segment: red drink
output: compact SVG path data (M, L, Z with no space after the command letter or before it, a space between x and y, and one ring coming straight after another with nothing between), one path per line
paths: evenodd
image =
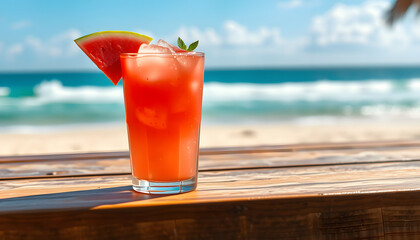
M204 65L204 53L183 53L156 53L122 54L121 57L126 117L130 150L130 155L134 189L141 192L152 193L173 193L190 191L195 189L198 163L198 149L201 117Z

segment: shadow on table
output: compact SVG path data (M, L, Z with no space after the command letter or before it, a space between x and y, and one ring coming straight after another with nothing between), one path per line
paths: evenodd
M131 185L126 186L109 188L100 188L96 189L46 194L34 195L0 199L0 212L19 211L30 211L59 209L63 210L68 209L84 209L102 205L124 203L165 197L166 195L150 195L138 193L132 190Z

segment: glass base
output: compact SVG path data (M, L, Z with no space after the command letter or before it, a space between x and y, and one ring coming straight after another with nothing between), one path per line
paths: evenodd
M197 185L196 177L182 181L168 182L152 182L147 180L143 180L132 177L133 189L138 192L142 193L151 194L175 194L189 192L195 190Z

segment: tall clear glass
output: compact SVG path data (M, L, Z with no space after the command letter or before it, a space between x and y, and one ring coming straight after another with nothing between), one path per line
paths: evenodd
M183 53L170 54L166 53L126 53L121 55L125 107L133 184L133 189L139 192L151 194L172 194L186 192L194 190L197 184L198 157L200 126L201 121L204 68L204 53Z

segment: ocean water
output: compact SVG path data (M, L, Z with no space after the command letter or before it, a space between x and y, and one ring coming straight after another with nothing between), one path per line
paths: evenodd
M344 121L382 121L413 120L420 119L420 67L368 67L364 68L323 68L269 69L251 70L247 69L229 70L209 70L205 72L205 80L203 100L203 124L222 124L226 123L243 124L260 124L278 122L291 122L303 124L319 124ZM121 82L116 88L101 72L85 73L81 72L57 73L0 73L0 132L39 132L69 127L102 126L109 124L124 124L123 90Z

